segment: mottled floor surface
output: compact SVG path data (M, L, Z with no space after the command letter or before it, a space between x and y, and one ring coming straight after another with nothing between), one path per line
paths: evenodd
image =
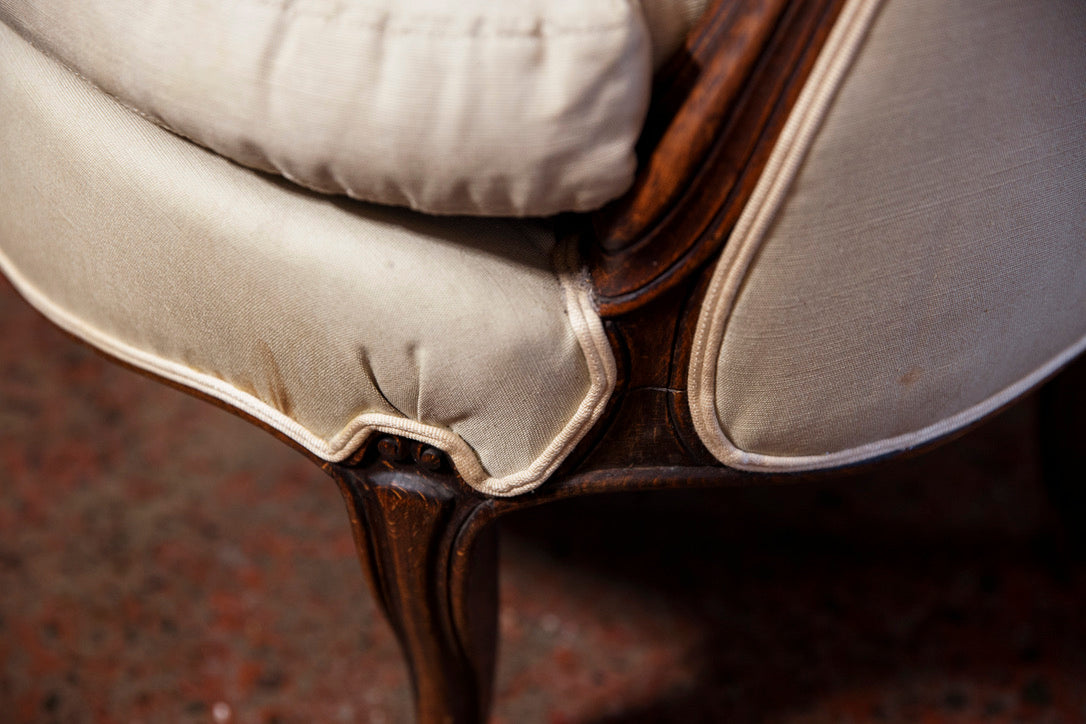
M1037 481L1036 404L1028 400L955 444L879 472L818 484L607 498L566 504L510 518L502 527L501 647L493 721L510 723L1086 721L1086 566L1063 552L1057 519ZM409 688L393 637L375 609L353 556L346 515L334 485L297 453L225 412L106 362L56 331L0 284L0 722L410 722Z

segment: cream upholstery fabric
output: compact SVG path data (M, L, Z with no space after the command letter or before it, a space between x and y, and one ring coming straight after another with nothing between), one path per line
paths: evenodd
M54 322L117 357L224 400L285 433L324 459L341 461L374 429L404 433L446 449L468 482L489 494L506 495L530 489L544 479L598 416L614 383L614 362L569 248L556 249L553 234L541 224L490 219L441 219L317 195L231 163L130 113L0 23L0 266L24 295Z
M0 18L34 43L150 119L249 167L278 173L310 189L435 213L526 216L596 208L626 190L635 169L634 148L650 93L652 55L673 51L707 0L646 0L646 12L636 0L456 0L240 0L235 2L147 0L138 4L113 0L0 0Z
M1086 7L1080 0L1025 3L1015 0L890 0L854 0L849 3L716 270L699 322L690 373L693 420L706 445L726 464L753 470L820 468L846 464L919 444L969 423L1032 387L1086 346Z

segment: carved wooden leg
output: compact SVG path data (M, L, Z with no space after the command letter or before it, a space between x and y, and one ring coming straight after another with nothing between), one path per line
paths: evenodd
M401 438L387 435L368 451L360 466L329 465L326 469L337 479L347 503L364 571L401 644L411 672L420 724L473 724L484 720L488 709L495 655L497 610L496 539L486 499L464 486L439 450Z
M1086 356L1081 356L1048 383L1040 391L1040 439L1044 481L1051 500L1064 522L1069 540L1081 549L1086 549L1086 459Z

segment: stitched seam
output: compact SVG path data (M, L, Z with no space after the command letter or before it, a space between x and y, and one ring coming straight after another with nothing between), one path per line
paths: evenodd
M36 40L28 36L23 28L7 25L30 46L35 50L58 65L70 74L98 93L108 98L119 106L150 123L164 130L187 140L203 148L210 148L198 140L172 127L161 118L139 109L103 87L51 51L38 44Z
M440 15L418 14L414 16L399 16L392 10L374 10L375 14L383 17L375 20L364 17L345 17L343 10L331 9L323 11L314 7L300 7L287 0L252 0L254 6L264 6L281 11L288 15L339 23L351 28L363 28L395 36L411 36L438 37L450 39L491 38L542 38L566 35L580 35L603 34L624 30L629 26L628 17L598 24L578 25L552 19L538 17L525 20L511 16L493 17L478 16L462 19L455 15ZM471 24L471 29L465 32L453 32L439 23L457 20L461 24ZM526 28L508 27L513 23L530 25ZM628 3L623 3L629 13L636 12ZM423 23L429 27L419 28L417 23Z
M159 116L140 109L84 74L58 55L38 43L22 25L8 25L30 46L55 62L71 74L124 109L161 128L202 148L208 149L239 165L261 172L278 175L299 186L325 195L343 195L356 200L371 203L388 203L378 195L360 192L345 179L335 176L333 185L321 184L301 178L288 170L282 162L267 155L266 149L261 148L261 160L265 163L259 165L246 163L192 135L175 127ZM602 26L586 29L585 32L624 30L628 26L617 23L612 26ZM569 209L559 202L553 210L544 209L532 215L555 213ZM452 209L435 208L431 213L464 213L458 206ZM471 40L475 35L458 36L437 34L431 37ZM414 202L402 204L394 203L389 205L401 205L427 212ZM270 0L254 0L260 4L277 4ZM373 25L372 29L381 30L381 26ZM406 32L399 35L409 35L413 33Z
M130 105L112 93L106 90L50 50L40 45L35 38L30 37L25 28L19 26L7 25L16 33L32 48L60 66L66 71L80 80L98 92L108 97L116 103L131 112L150 122L160 125L155 119L146 113Z

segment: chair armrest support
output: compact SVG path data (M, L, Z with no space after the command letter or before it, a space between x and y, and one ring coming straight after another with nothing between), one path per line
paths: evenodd
M642 168L631 191L596 214L583 242L599 297L602 315L617 316L648 303L698 270L719 250L739 215L845 0L747 0L735 3L719 2L707 13L681 52L665 69L657 83L671 85L651 112L642 141Z

